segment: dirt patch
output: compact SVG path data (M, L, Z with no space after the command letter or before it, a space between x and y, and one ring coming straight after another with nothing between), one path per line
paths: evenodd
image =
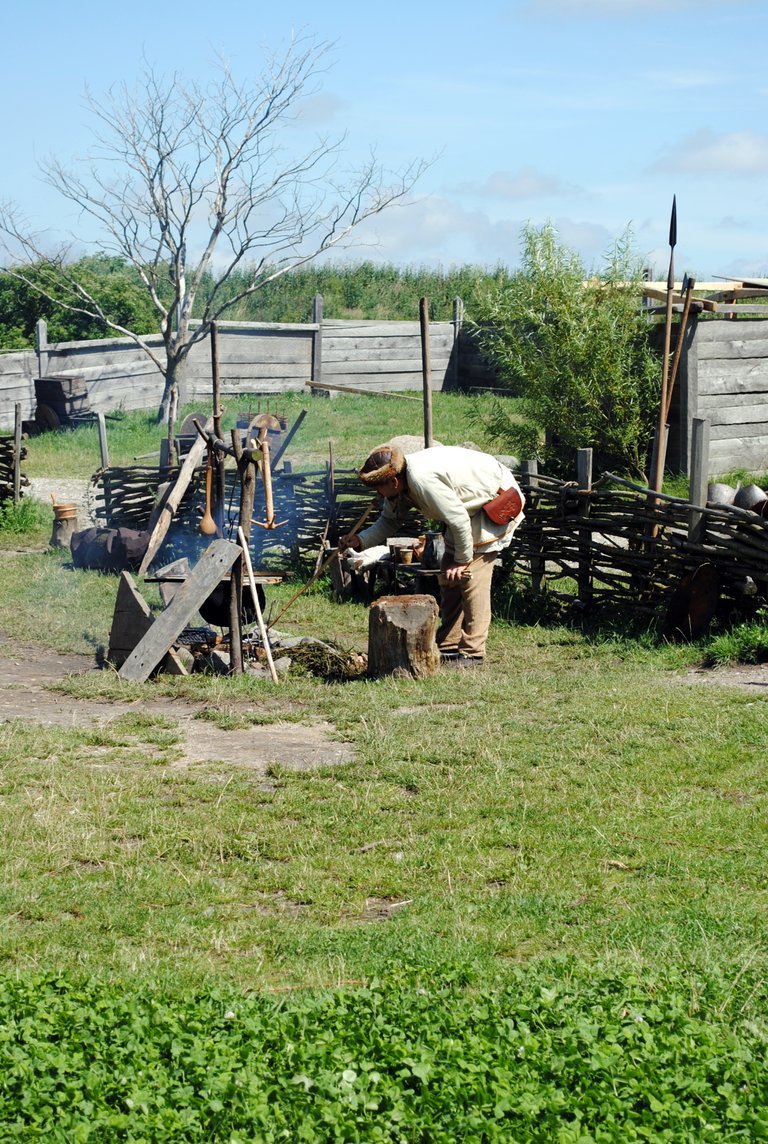
M0 722L22 719L42 725L65 726L102 726L127 713L138 712L165 716L175 721L182 739L180 747L184 754L173 765L181 768L214 762L232 765L263 775L276 766L295 771L306 771L353 760L354 750L352 743L333 740L333 726L326 722L302 724L278 722L233 730L224 730L207 721L196 718L199 708L193 704L161 697L133 702L71 698L46 689L66 676L95 670L91 656L52 653L34 645L14 646L13 655L0 657Z
M691 668L678 678L683 682L723 687L732 687L768 695L768 664L748 665L744 664L732 667L704 668Z
M84 529L98 523L95 494L96 490L89 480L73 478L52 479L46 478L32 478L24 495L51 505L54 501L58 504L75 504L77 511L77 523L79 529Z

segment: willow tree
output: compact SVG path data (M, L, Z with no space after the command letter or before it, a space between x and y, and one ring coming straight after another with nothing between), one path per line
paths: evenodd
M540 457L556 471L568 471L578 447L593 447L596 466L624 471L636 476L644 474L658 403L658 359L651 344L651 325L640 303L641 261L633 252L630 232L621 235L606 253L604 269L590 276L578 255L563 245L551 223L539 228L529 225L523 228L521 265L508 282L489 292L476 311L476 336L502 383L518 398L512 416L506 403L495 401L485 416L485 428L501 446L527 458Z
M327 50L325 44L298 40L266 62L257 82L239 83L228 68L220 66L210 87L159 74L148 64L135 90L119 84L104 99L86 94L94 122L92 155L68 168L56 159L41 165L45 180L89 218L97 238L87 244L101 254L120 257L135 270L157 316L163 347L118 321L96 288L78 276L71 243L52 250L34 233L13 204L0 207L0 225L9 259L5 272L26 282L34 291L67 310L97 319L109 330L133 338L166 379L157 420L165 419L173 395L185 400L184 369L191 349L209 335L211 323L278 277L344 242L361 223L407 195L426 164L417 160L398 172L387 174L373 155L347 178L337 178L344 139L319 138L303 146L296 125L304 98L314 93Z

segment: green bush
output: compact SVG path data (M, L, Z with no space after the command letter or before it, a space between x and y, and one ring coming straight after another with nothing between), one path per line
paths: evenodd
M740 624L714 638L709 647L706 658L707 666L725 666L737 663L747 663L752 664L768 662L768 615L764 613L751 622Z
M17 537L28 534L37 534L44 528L50 529L52 516L51 507L37 500L23 497L16 505L10 500L0 505L0 532Z
M34 346L36 321L43 318L47 322L49 342L96 339L110 336L111 332L105 324L82 313L67 310L52 300L57 297L73 299L54 274L40 264L23 270L39 290L8 273L0 273L0 350L15 350ZM159 325L157 312L136 271L121 258L96 255L83 258L65 268L99 300L106 315L112 320L139 333L157 332Z
M589 278L578 256L561 245L552 226L525 228L522 266L509 283L492 292L478 308L477 337L486 356L493 362L503 383L520 398L524 421L516 421L502 402L496 401L489 425L499 443L523 457L540 457L551 471L572 471L575 448L593 447L595 470L614 469L640 476L644 471L658 403L659 364L649 344L650 327L639 303L640 262L632 255L629 236L625 234L607 254L604 272Z

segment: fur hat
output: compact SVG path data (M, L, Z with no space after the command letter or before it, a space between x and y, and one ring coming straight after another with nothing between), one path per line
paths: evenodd
M398 447L388 444L380 445L370 453L359 472L360 479L367 486L375 487L403 473L406 466L406 461L403 453Z

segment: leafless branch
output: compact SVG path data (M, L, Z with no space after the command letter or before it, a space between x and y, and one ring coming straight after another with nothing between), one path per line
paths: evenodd
M104 100L86 95L96 125L92 155L73 172L54 159L42 167L49 183L99 229L96 250L120 258L136 272L156 311L165 349L164 363L141 336L115 322L96 298L71 272L66 247L52 254L18 220L11 208L0 209L0 233L18 245L35 274L14 264L7 270L57 305L102 321L107 328L133 338L166 375L166 395L191 347L208 334L210 322L275 279L345 241L364 220L405 199L427 164L415 161L388 183L374 158L342 184L335 173L345 139L320 138L292 153L286 144L301 137L293 128L303 98L314 92L329 46L300 38L269 62L255 87L239 83L226 66L221 67L216 82L204 89L175 75L164 79L147 64L137 92L118 84ZM227 298L235 271L247 271L243 287ZM197 304L202 313L201 325L189 325Z

